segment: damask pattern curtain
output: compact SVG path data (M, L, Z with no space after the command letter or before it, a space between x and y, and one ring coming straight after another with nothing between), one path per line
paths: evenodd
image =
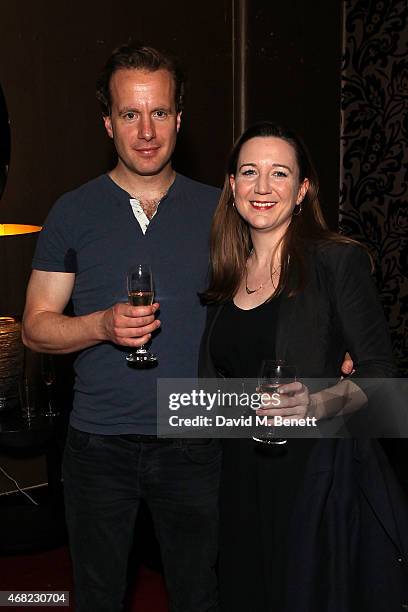
M390 327L394 352L401 374L408 373L408 136L408 0L344 0L342 90L340 227L343 232L366 245L374 258L377 285Z

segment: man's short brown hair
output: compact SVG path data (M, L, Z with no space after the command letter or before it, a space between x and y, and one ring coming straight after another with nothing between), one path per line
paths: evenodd
M154 72L161 69L167 70L173 78L175 86L175 104L177 114L183 110L184 92L185 85L184 78L177 59L169 53L157 50L156 48L135 43L127 43L115 49L107 61L97 81L96 97L100 103L103 116L109 116L111 111L111 101L110 82L113 75L118 69L134 69L143 70L149 72Z

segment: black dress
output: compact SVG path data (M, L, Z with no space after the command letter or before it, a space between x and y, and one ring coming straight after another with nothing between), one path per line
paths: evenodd
M292 512L296 502L296 495L303 477L304 469L315 441L308 439L288 440L282 454L275 454L279 449L256 442L251 439L229 439L223 441L223 467L221 481L220 516L220 546L219 577L221 608L222 612L240 611L263 612L282 611L284 607L287 541ZM262 359L274 359L276 324L280 297L250 310L242 310L232 302L226 304L217 321L211 336L210 349L216 369L224 376L232 378L257 378Z
M381 612L408 608L408 511L406 501L384 454L377 441L364 437L353 439L288 440L288 454L281 457L261 456L251 440L226 440L221 497L221 531L220 584L222 612L269 612L274 609L283 612ZM250 311L232 311L233 316L241 317L236 327L228 332L228 316L222 325L217 325L226 308L233 309L233 305L217 304L210 306L200 350L199 371L203 378L216 378L227 351L222 347L216 366L217 336L221 334L225 343L232 337L233 348L227 356L227 373L235 368L231 362L232 353L246 352L238 360L238 368L249 367L256 376L258 363L246 365L259 346L266 342L268 357L276 357L296 366L300 378L338 378L345 351L351 353L356 371L352 380L365 391L365 380L395 376L389 333L370 272L371 264L365 252L356 245L310 243L305 249L307 284L295 297L284 297ZM387 418L389 406L384 402L381 413Z

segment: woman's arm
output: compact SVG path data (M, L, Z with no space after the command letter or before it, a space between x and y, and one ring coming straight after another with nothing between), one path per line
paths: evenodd
M371 275L370 259L365 251L357 245L330 245L321 253L326 269L337 318L341 326L345 342L354 364L354 371L351 376L326 389L310 394L306 386L299 382L280 386L281 399L279 408L268 409L266 414L302 418L306 416L314 416L318 419L349 414L366 405L369 397L382 385L373 379L390 377L395 374L388 328Z
M392 352L389 330L371 273L371 262L369 256L363 248L357 245L335 245L323 252L324 264L327 269L332 299L338 320L340 324L347 348L354 363L354 370L353 377L359 386L359 379L395 376L396 372Z

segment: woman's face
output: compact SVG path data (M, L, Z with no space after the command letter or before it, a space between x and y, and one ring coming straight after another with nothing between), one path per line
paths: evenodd
M288 142L277 137L255 137L246 142L241 149L238 161L236 174L230 176L230 182L238 212L249 225L252 230L263 232L281 230L285 230L290 223L294 207L302 201L308 188L308 178L299 183L299 170L294 149Z

